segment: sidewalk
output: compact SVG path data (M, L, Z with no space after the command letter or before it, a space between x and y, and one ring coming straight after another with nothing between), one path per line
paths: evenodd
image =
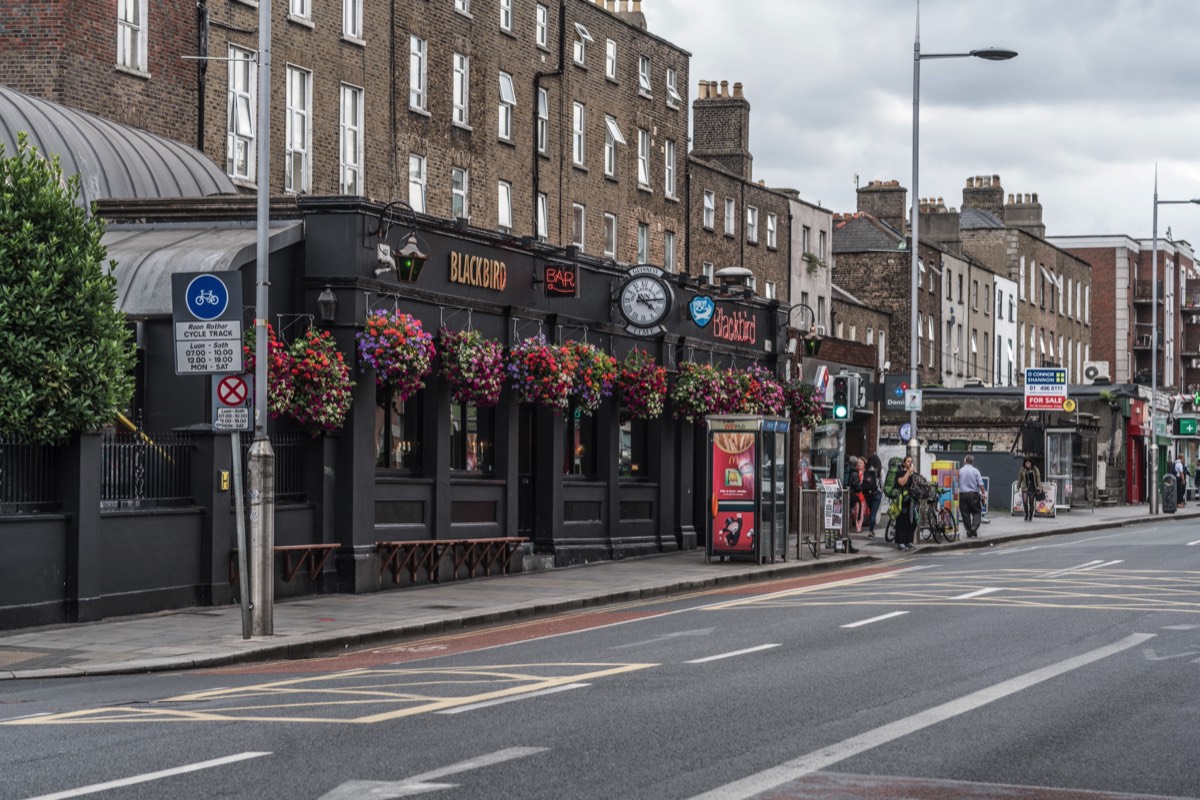
M815 570L876 562L900 556L895 547L884 542L882 526L875 539L852 535L858 554L823 553L817 560L808 552L798 561L793 547L788 561L762 565L744 561L704 563L704 549L574 568L461 581L413 589L358 595L320 595L275 604L273 636L242 640L239 606L203 607L73 625L0 632L0 679L104 675L216 666L242 662L306 657L407 638L644 598L783 577L797 577ZM917 551L988 546L1021 539L1118 527L1150 520L1146 505L1083 510L1026 523L1022 518L994 514L975 539L960 538L955 544L919 545ZM1200 506L1192 504L1171 515L1157 517L1163 523L1200 518Z

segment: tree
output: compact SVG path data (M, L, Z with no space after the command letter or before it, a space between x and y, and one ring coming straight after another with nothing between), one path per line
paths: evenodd
M75 433L95 430L112 423L133 396L135 353L123 314L115 308L116 282L102 240L104 222L75 203L81 188L78 174L64 180L58 156L46 160L22 132L18 134L17 153L9 157L0 144L0 435L16 435L33 442L50 444L62 442Z

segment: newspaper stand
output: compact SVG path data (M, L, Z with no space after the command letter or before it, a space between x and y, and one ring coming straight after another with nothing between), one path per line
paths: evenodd
M720 415L707 418L707 455L709 479L706 532L706 558L751 558L760 563L787 557L789 423L787 419L754 415Z

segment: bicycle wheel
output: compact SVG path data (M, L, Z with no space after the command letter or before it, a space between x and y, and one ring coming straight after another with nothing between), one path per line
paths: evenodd
M894 541L896 532L895 529L895 519L889 516L885 529L884 538L886 543L891 543Z
M934 543L941 543L942 537L940 522L932 508L926 507L924 512L925 522L925 527L928 533L927 538L931 538Z
M947 542L953 542L958 539L959 533L957 522L953 513L948 508L943 508L940 513L943 531L943 535Z

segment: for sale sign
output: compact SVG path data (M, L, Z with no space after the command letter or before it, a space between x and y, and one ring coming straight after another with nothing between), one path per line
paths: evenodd
M1066 369L1058 368L1026 368L1024 372L1024 411L1062 411L1068 398Z

